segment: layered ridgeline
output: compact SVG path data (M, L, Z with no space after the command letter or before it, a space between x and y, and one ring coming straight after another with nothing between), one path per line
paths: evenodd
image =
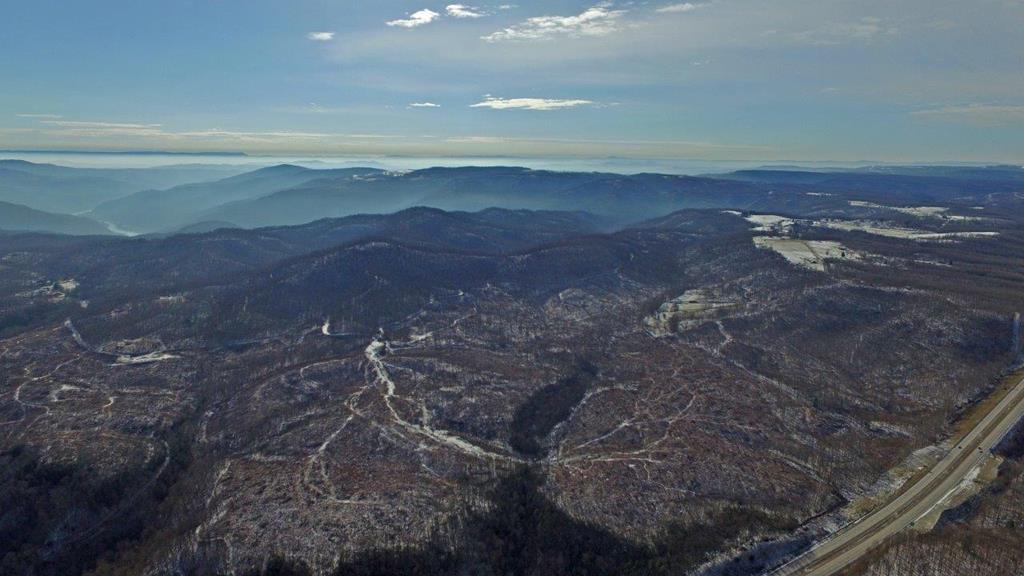
M966 169L940 168L892 170L881 173L871 167L862 171L801 172L789 170L758 170L706 177L662 175L555 172L512 167L433 168L400 173L369 169L316 170L283 164L216 182L191 185L160 191L147 191L105 203L93 212L98 218L137 232L166 232L208 222L245 228L299 224L326 217L338 217L361 213L388 213L419 205L450 210L475 211L490 207L538 210L582 210L623 223L634 222L688 208L727 208L769 211L847 210L851 196L866 202L893 203L969 202L994 194L1010 194L1021 188L1024 177L1019 169L1008 167Z
M60 213L74 214L90 210L103 202L128 195L148 188L166 188L186 183L217 179L247 171L244 166L187 165L132 169L81 168L35 163L19 160L0 160L0 200L23 205L39 210Z
M228 281L243 273L257 273L273 263L356 241L377 238L388 238L411 246L438 245L468 253L494 254L597 232L602 224L594 217L584 213L514 211L490 209L476 213L445 212L437 209L416 208L389 215L359 215L336 219L324 219L300 226L263 228L257 231L223 228L211 232L162 237L70 239L55 237L13 236L6 239L6 248L25 253L20 266L11 266L10 274L26 269L24 289L31 288L34 276L26 270L42 271L48 278L76 278L76 296L91 301L94 308L102 301L123 301L131 294L149 294L179 284L190 285L197 282Z
M450 210L478 210L490 207L539 210L583 210L597 215L612 216L622 221L638 220L684 208L747 205L755 201L759 191L758 186L703 178L657 175L626 176L613 174L554 172L515 168L433 168L400 174L384 173L371 177L339 178L319 180L257 199L226 204L208 213L211 218L229 221L248 227L276 224L294 224L325 216L338 216L363 212L389 212L413 206L427 206Z
M229 212L226 218L215 209L229 203L248 201L318 180L344 180L360 178L378 173L376 169L361 169L317 170L290 165L277 165L211 182L187 184L163 190L146 190L103 203L93 210L92 214L99 219L112 222L121 228L141 233L168 232L206 222L213 222L222 227L236 222ZM284 218L276 218L268 212L260 223L264 225L291 223ZM308 222L331 213L313 214L301 222Z
M417 206L474 211L490 207L539 210L584 210L598 215L613 216L620 221L637 220L682 208L747 205L754 201L758 187L749 184L700 178L656 175L619 176L614 174L537 171L523 168L436 168L400 173L369 169L317 170L282 164L215 182L186 185L166 190L149 190L103 203L92 212L95 217L136 232L165 232L207 222L246 228L306 223L323 217L338 217L361 213L387 213Z
M47 232L60 234L81 235L89 235L110 234L106 226L92 219L65 214L58 214L36 210L26 206L0 201L0 230L15 232Z
M508 167L432 168L407 172L390 172L372 168L316 169L286 164L246 171L244 167L190 166L129 170L94 170L9 161L0 163L0 200L53 212L83 215L110 225L112 230L143 234L197 233L223 228L249 228L300 224L324 218L366 213L383 214L418 206L471 212L487 208L586 211L616 224L628 224L690 208L715 208L825 216L849 214L851 208L868 217L887 207L897 209L916 206L968 208L1000 198L1009 199L1024 186L1024 171L1016 167L871 167L855 170L803 171L785 167L743 171L706 177L662 175L559 172Z

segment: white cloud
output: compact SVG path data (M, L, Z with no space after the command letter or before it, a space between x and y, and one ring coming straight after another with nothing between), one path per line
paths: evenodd
M447 6L446 7L446 13L450 16L457 18L479 18L486 15L477 8L461 4L452 4Z
M63 117L61 115L51 114L25 113L15 115L18 117L30 119L58 119Z
M661 13L684 13L693 11L706 5L704 4L696 4L689 2L685 2L683 3L671 4L657 9L656 12Z
M414 108L439 108L442 106L436 103L428 102L416 102L409 104L409 107Z
M332 40L335 36L335 32L331 31L320 31L318 32L309 32L306 37L310 40L324 42Z
M1024 123L1024 106L1006 105L972 104L968 105L951 106L915 111L911 113L912 116L925 119L940 121L962 123L985 126L999 126L1011 123Z
M470 105L474 108L489 108L497 110L520 109L524 110L547 111L585 106L595 104L592 101L579 99L552 99L530 98L516 98L508 99L489 96L485 96L484 101Z
M410 14L408 18L393 20L386 23L389 26L394 27L413 28L428 24L435 21L440 18L440 14L429 9L424 9Z
M621 17L626 14L626 10L614 10L612 2L602 2L575 16L542 16L530 18L523 22L482 37L489 42L535 40L559 36L578 37L607 35L619 30Z

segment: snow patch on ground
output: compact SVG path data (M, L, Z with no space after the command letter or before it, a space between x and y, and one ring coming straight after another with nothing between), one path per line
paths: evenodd
M180 358L178 356L162 352L153 352L148 354L134 356L126 355L117 356L116 364L121 365L136 365L147 364Z
M950 208L946 207L932 206L920 206L902 207L882 205L874 203L862 201L849 201L850 205L856 207L891 210L904 214L920 218L931 218L955 221L974 221L983 220L983 218L949 214Z
M752 214L745 217L748 222L755 225L754 232L768 232L783 231L790 228L795 224L795 220L782 216L766 214Z
M939 521L943 513L962 504L979 493L997 477L999 466L1005 461L1002 457L989 454L985 460L970 470L960 483L947 493L939 503L917 519L913 528L919 532L927 532L933 529Z
M687 291L682 295L662 304L656 312L644 319L644 325L651 334L658 337L665 336L673 333L678 326L688 327L701 322L719 317L722 312L737 308L741 303L724 298L717 298L706 289L694 289Z
M953 241L961 239L993 237L999 236L1000 232L982 231L938 232L901 226L886 221L825 219L814 221L796 219L778 215L766 214L751 214L743 217L754 226L753 231L757 233L770 233L789 237L795 224L809 225L821 228L845 231L858 231L886 237L919 241ZM906 208L906 210L942 211L948 209L937 207ZM854 201L855 205L885 208L889 207Z
M971 238L992 237L999 236L999 232L989 232L985 231L973 232L934 232L925 230L896 226L886 222L859 220L822 220L813 222L814 226L846 231L859 231L886 237L922 241L940 241Z
M761 236L754 236L753 241L758 248L773 250L781 255L792 264L821 272L825 271L825 260L863 260L865 255L847 248L838 242L822 240L806 240L790 238Z

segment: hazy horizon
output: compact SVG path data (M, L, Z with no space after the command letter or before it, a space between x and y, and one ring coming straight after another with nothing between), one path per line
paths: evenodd
M200 2L169 6L111 0L85 5L46 1L11 4L0 27L0 71L9 81L0 97L0 148L66 150L162 150L172 152L232 151L277 156L644 158L722 162L850 162L925 163L944 162L1021 163L1024 159L1024 77L1020 73L1019 47L1024 41L1024 4L1016 0L862 2L785 0L769 3L740 0L614 2L605 0L455 4L389 1L353 7L320 2Z
M0 160L16 160L80 168L138 169L195 165L224 165L248 167L254 170L272 165L291 164L317 169L367 167L398 171L418 170L435 167L477 167L514 166L532 169L571 172L602 172L622 174L655 173L686 175L705 175L757 168L790 167L813 170L866 168L873 166L988 166L1002 164L997 162L967 162L945 161L930 162L840 161L771 160L727 161L653 158L641 159L606 157L455 156L398 156L376 155L346 156L312 155L277 155L210 153L195 154L158 151L117 152L103 151L40 151L0 152Z

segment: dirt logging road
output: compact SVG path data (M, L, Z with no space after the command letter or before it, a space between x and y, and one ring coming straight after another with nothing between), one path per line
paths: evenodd
M830 576L836 574L890 537L911 526L937 506L961 484L967 480L974 469L982 465L991 452L1024 415L1024 379L1022 379L949 453L926 474L885 505L857 521L838 531L801 556L772 572L772 576Z

